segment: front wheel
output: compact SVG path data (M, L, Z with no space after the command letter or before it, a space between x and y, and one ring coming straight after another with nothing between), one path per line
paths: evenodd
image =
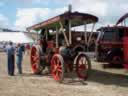
M51 72L54 79L55 80L59 82L62 82L64 78L64 71L65 67L64 66L64 62L63 58L60 54L57 54L53 55L53 56L51 60Z
M31 58L30 56L31 64L32 71L34 74L38 74L42 72L42 67L40 65L40 58L37 54L37 48L34 46L32 46L31 51Z
M116 56L111 56L113 57L109 60L112 60L108 63L112 66L109 67L119 68L123 68L123 58L121 56L115 55Z
M91 63L88 56L84 54L78 54L76 61L76 72L79 78L84 79L82 80L86 80L89 74L89 72L91 69Z
M110 62L113 64L121 64L122 59L121 58L120 56L113 56Z

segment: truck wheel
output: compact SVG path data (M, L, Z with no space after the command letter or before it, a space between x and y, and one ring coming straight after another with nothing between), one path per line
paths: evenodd
M122 60L121 56L117 56L119 55L115 56L117 55L113 56L112 57L110 63L113 64L122 64Z

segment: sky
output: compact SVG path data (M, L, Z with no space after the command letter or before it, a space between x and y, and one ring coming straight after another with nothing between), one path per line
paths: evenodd
M99 18L99 22L96 24L96 28L98 28L102 26L113 25L115 24L120 17L128 12L128 0L0 0L0 28L6 28L20 30L25 30L27 26L28 27L34 24L38 23L47 19L55 16L64 12L68 10L68 5L71 4L72 6L72 10L91 14L96 16Z

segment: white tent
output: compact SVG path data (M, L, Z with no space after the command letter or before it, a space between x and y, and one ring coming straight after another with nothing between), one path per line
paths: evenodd
M33 43L34 41L34 40L26 35L22 32L0 32L0 42L4 41L9 42L7 41L12 41L14 43Z

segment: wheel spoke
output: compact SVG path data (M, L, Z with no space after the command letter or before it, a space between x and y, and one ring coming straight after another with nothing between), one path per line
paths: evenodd
M58 71L56 71L56 76L55 74L56 78L57 79L59 80L61 77L62 72Z
M59 59L57 59L57 64L56 62L57 66L60 62Z
M39 72L40 68L39 64L40 60L40 58L37 54L37 50L35 46L32 46L31 53L31 65L33 73Z
M54 65L53 70L53 72L56 72L57 71L57 67L58 66Z
M81 65L85 64L83 63L84 61L82 57L81 60Z
M56 63L54 59L53 63L55 66Z
M60 68L58 68L58 72L62 73L62 69Z
M54 68L52 72L55 73L56 71Z
M32 56L32 61L35 62L40 59L39 58L38 56L37 56Z
M58 54L59 55L54 55L51 61L52 67L51 71L52 69L52 75L55 80L60 82L61 81L63 80L63 74L62 65L63 63L61 62L63 62L60 55Z
M85 64L81 64L79 67L79 69L86 69L86 68Z
M55 75L56 79L59 79L59 72L56 71Z
M87 75L88 71L89 65L88 67L89 61L88 63L88 58L85 58L87 57L83 54L82 54L78 56L77 62L77 66L76 70L78 77L82 79L86 79L88 74Z

